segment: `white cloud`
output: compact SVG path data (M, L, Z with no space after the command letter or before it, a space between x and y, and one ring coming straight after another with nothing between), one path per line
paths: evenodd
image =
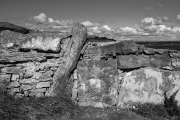
M176 33L179 32L180 32L180 27L174 27L173 29L172 27L172 32Z
M72 25L74 22L73 20L63 20L59 22L61 23L60 24L64 26Z
M105 25L102 27L109 31L113 30L107 25Z
M52 23L53 22L55 21L51 18L48 18L48 22Z
M159 25L159 31L171 31L171 28L164 25Z
M34 16L34 20L37 22L42 22L42 23L46 21L46 15L44 13L40 13L38 16Z
M130 33L137 34L138 33L136 29L129 27L126 27L122 28L118 28L120 29L124 32L129 32Z
M158 3L157 6L161 8L165 7L161 4L159 3Z
M95 25L89 21L85 21L85 22L80 23L83 24L85 26L89 27Z
M168 22L169 18L165 16L161 19L166 22L167 20Z
M155 19L151 17L147 17L146 19L145 17L142 21L142 23L145 27L146 26L154 25L155 21Z
M58 21L60 20L55 20L52 22L54 25L61 26L68 26L73 24L75 22L72 20L66 20Z
M95 26L88 29L91 31L97 33L101 33L101 32L98 26Z
M178 16L177 14L177 19L180 20L180 13Z

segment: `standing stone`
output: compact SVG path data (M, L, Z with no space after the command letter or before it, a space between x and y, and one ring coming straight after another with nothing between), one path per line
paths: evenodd
M53 96L58 94L61 95L68 95L72 93L71 89L67 87L68 83L70 83L70 81L69 77L71 73L75 68L77 64L77 62L80 56L81 50L86 40L87 30L87 28L81 24L78 23L74 25L71 31L72 36L71 39L67 39L63 40L67 42L66 46L63 47L66 49L61 49L66 52L63 55L62 62L59 66L53 77L53 84L51 88L49 89L48 94L49 96Z

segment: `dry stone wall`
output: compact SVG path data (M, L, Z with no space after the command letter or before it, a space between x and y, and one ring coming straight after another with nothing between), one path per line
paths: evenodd
M51 86L53 81L53 78L54 74L58 67L61 61L60 58L56 58L58 59L47 59L46 61L40 62L35 62L19 63L15 65L7 67L1 68L1 73L0 78L1 76L1 81L6 82L8 90L11 95L15 95L16 97L27 96L25 97L32 96L41 97L46 95L46 93Z
M179 65L180 51L173 51L162 49L157 50L157 49L146 48L140 45L135 44L133 41L127 41L109 45L101 46L90 46L86 49L82 58L78 63L77 68L72 76L72 80L74 81L74 86L72 92L73 99L78 105L83 106L91 106L103 108L112 106L121 107L129 107L140 103L142 104L146 103L159 104L164 104L165 99L174 98L174 101L177 101L177 104L180 105L180 69Z
M64 89L61 87L59 90L58 83L63 79L57 80L63 76L67 76L66 80L68 84L68 77L76 65L78 59L80 55L81 49L86 39L86 28L82 25L77 23L73 27L71 33L51 32L35 32L27 34L18 33L13 31L17 26L12 30L11 26L5 26L0 34L0 67L0 86L6 88L10 94L16 97L29 97L33 96L38 97L49 96L53 96L60 92ZM62 86L66 86L64 82ZM17 30L20 31L21 27Z
M164 101L173 98L180 106L180 52L171 50L161 49L155 49L147 48L132 41L113 42L112 40L110 44L101 44L102 40L96 45L96 41L97 37L91 38L93 44L89 43L86 40L87 28L80 24L76 24L72 29L71 33L49 32L34 32L26 34L23 34L24 29L20 27L16 32L12 26L3 28L0 34L0 87L6 88L10 94L16 97L29 97L33 96L38 97L61 95L66 95L71 98L74 102L80 106L90 106L103 108L115 106L118 107L128 107L139 103L143 104L145 103L164 104ZM22 31L18 34L17 31Z

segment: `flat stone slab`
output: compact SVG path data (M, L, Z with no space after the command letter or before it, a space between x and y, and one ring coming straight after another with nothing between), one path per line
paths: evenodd
M136 68L147 67L164 68L170 68L174 67L172 65L170 55L169 57L168 53L165 53L161 55L158 54L150 55L139 54L141 55L119 55L117 58L118 64L118 68L121 69L131 69Z
M118 88L117 71L116 60L112 59L107 60L109 61L97 60L83 60L78 63L77 70L77 74L78 90L78 104L81 106L85 106L104 107L111 106L117 103L118 98L117 89Z
M179 81L180 76L180 72L178 71L173 71L175 72L165 70L161 70L156 68L140 68L142 69L135 70L131 72L126 73L123 77L122 80L123 81L119 90L119 101L118 106L127 105L125 104L143 103L164 104L164 94L167 93L168 98L173 95L176 91L180 89L180 79ZM180 104L180 91L175 95L175 99L178 103L179 106Z
M60 34L56 33L40 33L38 34L33 34L28 36L28 37L29 38L22 42L22 43L20 47L20 49L26 49L24 50L32 49L42 51L56 52L60 52L60 44L62 39L68 36L65 35L67 34L58 33Z

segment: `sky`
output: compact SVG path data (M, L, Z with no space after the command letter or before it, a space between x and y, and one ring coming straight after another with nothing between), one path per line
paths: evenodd
M0 0L0 21L10 22L21 26L33 29L44 30L52 30L67 31L71 28L74 23L79 22L88 27L88 33L92 35L111 37L119 39L157 39L157 35L159 40L169 39L172 40L180 40L180 0Z

